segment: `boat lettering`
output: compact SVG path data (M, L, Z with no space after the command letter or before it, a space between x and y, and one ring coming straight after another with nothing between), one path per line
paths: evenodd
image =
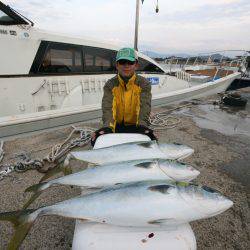
M7 35L8 33L8 31L6 30L0 29L0 34L2 34Z
M10 30L10 35L12 35L16 36L17 34L17 32L12 30Z
M149 77L147 78L151 84L152 85L158 85L159 83L159 77Z

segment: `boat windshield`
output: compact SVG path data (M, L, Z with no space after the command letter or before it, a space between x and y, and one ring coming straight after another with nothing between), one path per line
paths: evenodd
M0 10L0 22L3 23L7 23L14 22L14 19L7 15L7 14Z
M0 2L0 25L11 25L24 24L28 24L28 22L27 22L12 9L8 6L7 6Z

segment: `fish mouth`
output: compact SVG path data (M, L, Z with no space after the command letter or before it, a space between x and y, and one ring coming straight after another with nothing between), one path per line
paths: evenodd
M186 152L176 159L181 160L188 157L194 153L194 149L188 149L190 150L186 150L188 151Z
M200 171L199 171L193 167L192 166L188 166L188 169L191 171L189 177L190 175L190 180L191 180L195 179L199 174L200 176Z
M187 166L187 170L185 170L178 172L171 173L167 173L168 176L175 180L187 182L189 182L196 178L200 173L200 172L191 166Z
M217 207L221 206L222 207L218 209L213 213L209 213L207 214L209 217L216 216L224 212L233 206L233 201L232 201L228 199L224 200L223 202L220 202L224 204L219 204L215 207Z
M213 196L209 197L210 196L205 195L202 197L198 195L196 199L195 196L191 197L189 193L189 195L182 195L181 193L181 196L185 201L188 204L201 215L202 215L202 218L208 218L219 215L227 210L231 207L233 206L233 201L232 201L223 195L220 195L222 194L216 192L216 194L213 198Z

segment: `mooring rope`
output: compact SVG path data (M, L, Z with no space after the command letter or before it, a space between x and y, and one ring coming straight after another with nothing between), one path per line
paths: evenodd
M78 147L82 147L88 144L91 138L91 134L96 130L87 127L81 128L77 128L72 125L73 130L71 131L69 135L63 142L52 147L50 152L47 156L42 159L36 159L32 160L27 154L22 154L22 161L12 164L4 165L0 165L0 180L7 176L11 173L15 171L16 172L24 172L28 170L34 169L40 172L44 173L55 166L45 169L46 162L49 163L53 163L57 162L69 152L73 148ZM1 142L0 147L0 163L3 158L3 142ZM80 136L72 139L73 133L80 133Z
M161 130L175 128L181 121L181 119L180 118L176 116L170 115L171 112L181 108L188 107L195 104L193 103L194 102L183 105L180 105L174 108L169 109L161 112L158 112L151 114L150 119L150 127L154 130Z

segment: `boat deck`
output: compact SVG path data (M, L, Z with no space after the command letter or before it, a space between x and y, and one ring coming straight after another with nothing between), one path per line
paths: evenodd
M186 70L187 73L197 75L202 75L214 77L215 75L220 78L234 73L233 71L229 70L219 70L217 74L217 70L215 67L214 69L210 69L196 70Z

